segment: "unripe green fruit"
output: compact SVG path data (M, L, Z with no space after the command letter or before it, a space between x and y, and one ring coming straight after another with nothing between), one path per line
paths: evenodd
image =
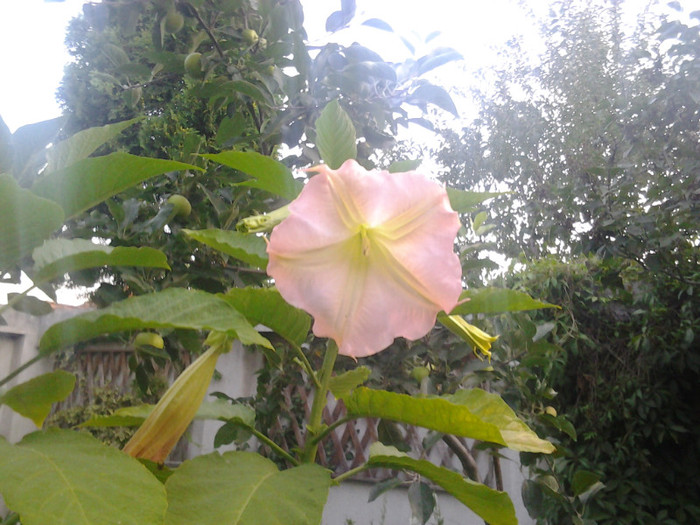
M177 216L185 217L189 216L192 210L191 205L187 198L181 195L176 194L169 197L167 201L168 203L173 205L174 214Z
M415 366L411 371L411 377L415 380L420 383L424 379L428 377L430 372L428 368L424 366Z
M248 45L252 45L258 42L259 38L259 37L256 31L252 29L246 29L242 31L242 36L244 40Z
M162 337L158 334L153 332L142 332L137 334L134 340L134 347L137 349L141 349L148 346L154 347L160 349L164 349L164 341Z
M174 9L167 12L164 21L164 31L171 34L176 33L182 29L184 25L184 16L176 10Z
M190 54L185 58L184 65L186 73L191 77L197 79L203 78L204 74L202 68L201 53L195 52Z

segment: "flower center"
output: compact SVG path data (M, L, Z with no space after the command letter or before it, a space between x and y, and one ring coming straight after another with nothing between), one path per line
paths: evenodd
M362 255L365 257L369 255L370 244L370 240L369 236L371 228L364 224L359 225L359 231L361 239Z

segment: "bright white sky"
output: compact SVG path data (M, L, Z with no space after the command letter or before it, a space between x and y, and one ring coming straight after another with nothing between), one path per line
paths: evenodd
M340 33L341 42L348 44L357 41L377 52L387 61L401 61L411 56L398 35L405 36L416 48L416 58L438 46L454 47L465 57L464 64L450 64L436 70L437 82L446 87L468 84L470 72L497 60L496 48L515 35L525 35L531 45L537 44L536 29L514 0L430 0L415 2L404 0L357 0L356 22L351 29ZM70 19L81 13L85 0L46 1L42 0L0 0L0 42L2 74L0 78L0 115L12 132L23 125L60 116L55 97L63 72L63 68L69 57L64 48L65 29ZM340 0L301 0L305 7L306 29L313 44L325 42L325 19L340 6ZM367 18L379 18L389 23L395 30L393 34L358 25ZM549 0L531 0L528 7L543 15L549 5ZM461 115L470 114L469 100L455 99ZM420 43L435 30L442 33L425 46ZM648 0L632 0L638 12ZM7 286L0 288L0 303L4 302Z
M2 52L2 80L0 84L0 114L12 132L22 125L58 116L60 112L55 100L55 93L63 73L63 66L69 59L64 47L65 28L71 18L80 13L85 0L46 1L42 0L0 0L0 48ZM427 2L416 2L414 8L408 9L406 0L357 0L358 8L357 19L380 18L392 25L397 33L406 37L416 46L418 55L437 45L454 47L464 54L470 67L485 65L496 56L488 48L506 41L512 34L529 29L523 27L524 16L511 0L490 0L486 2L447 0L431 0ZM408 57L408 52L397 36L370 28L358 27L351 31L342 32L351 42L356 40L379 52L385 60L398 61ZM339 8L340 1L322 0L303 0L306 16L306 27L311 39L320 42L325 36L325 20L330 13ZM419 42L433 31L441 31L442 35L421 49ZM532 4L546 6L547 2L542 0Z

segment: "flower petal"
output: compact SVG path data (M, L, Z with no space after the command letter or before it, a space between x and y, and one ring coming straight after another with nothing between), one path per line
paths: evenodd
M316 335L336 339L341 354L359 357L373 354L385 348L398 336L415 339L423 336L431 329L440 310L450 311L456 304L461 290L461 265L453 250L454 238L460 226L457 214L451 209L445 189L419 173L390 174L384 171L366 171L354 161L346 161L336 172L323 166L315 168L320 173L312 178L295 201L289 206L290 216L273 230L268 248L269 259L268 270L282 295L288 302L309 312L315 319L313 330Z

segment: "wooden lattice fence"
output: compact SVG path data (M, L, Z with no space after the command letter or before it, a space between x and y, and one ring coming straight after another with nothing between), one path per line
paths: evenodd
M92 403L96 389L109 388L124 394L132 392L133 377L128 366L128 360L133 350L128 347L113 345L90 346L77 352L68 366L80 379L80 387L75 389L71 396L55 408L59 410ZM339 426L322 441L319 449L317 461L337 474L346 472L367 462L369 446L378 440L378 419L364 418L350 421ZM270 436L287 451L304 441L305 428L298 421L308 421L313 397L311 392L300 386L290 386L283 391L287 411L282 413L269 431ZM439 441L423 453L423 458L442 466L460 470L460 464L450 448L443 441ZM406 441L413 451L423 451L422 439L427 435L425 430L406 425L400 425ZM323 414L324 423L331 424L347 415L343 401L335 401L331 395ZM369 480L378 480L394 477L396 473L383 469L362 472L358 477ZM177 374L173 366L169 363L157 372L172 382ZM171 456L175 461L183 459L186 445L183 441L183 446L178 446ZM304 414L294 413L294 407L302 407Z

